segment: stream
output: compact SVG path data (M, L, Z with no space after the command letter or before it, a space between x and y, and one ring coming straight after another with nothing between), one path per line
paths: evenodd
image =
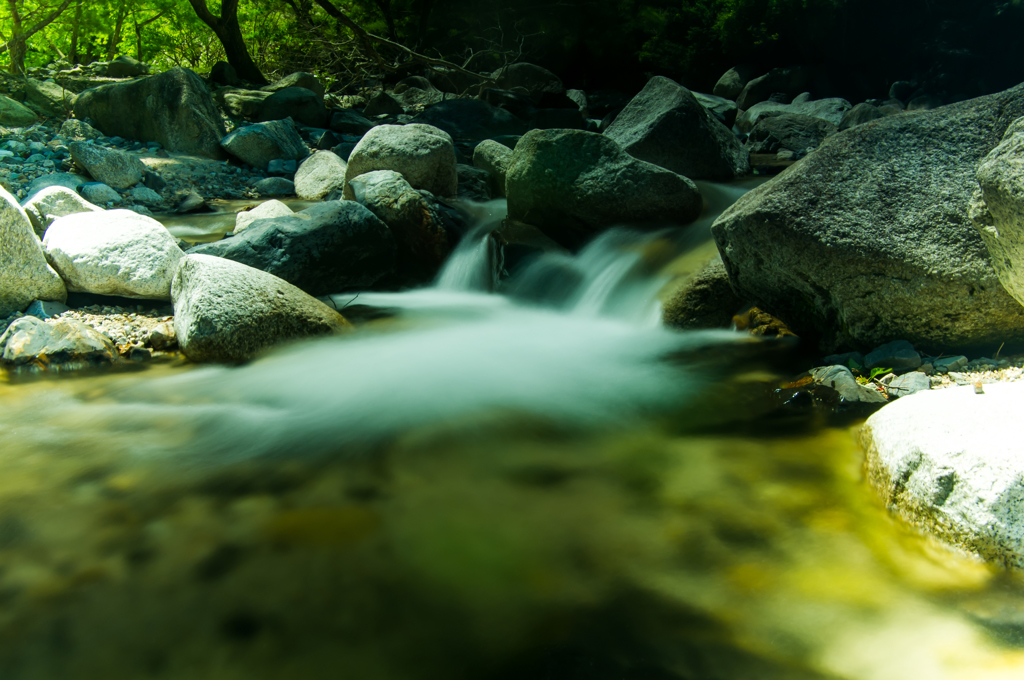
M652 232L610 229L574 256L549 252L496 281L491 231L504 213L500 201L476 207L478 227L466 236L433 286L411 292L332 295L339 310L380 311L349 335L295 343L241 367L197 366L178 360L108 371L0 376L0 678L7 680L146 678L204 680L326 678L484 680L1018 679L1024 675L1024 579L951 552L892 518L863 479L857 423L771 406L770 392L790 376L785 346L730 331L676 332L660 326L660 298L669 282L694 271L715 254L708 230L715 217L752 185L703 185L706 214L689 228ZM227 222L224 216L175 223L210 236Z

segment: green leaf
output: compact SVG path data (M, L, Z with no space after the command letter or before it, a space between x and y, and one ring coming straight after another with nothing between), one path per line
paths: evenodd
M891 368L873 368L870 373L869 379L873 380L878 376L887 374L893 371Z

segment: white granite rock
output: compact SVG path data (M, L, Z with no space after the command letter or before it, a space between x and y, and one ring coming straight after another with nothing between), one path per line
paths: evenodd
M65 302L67 295L65 284L58 275L47 263L43 250L26 213L11 194L0 185L0 319L21 311L35 299Z
M49 186L31 195L23 206L36 234L42 238L47 228L53 221L60 217L83 212L98 211L103 210L88 201L74 190L61 186Z
M969 386L917 393L888 404L868 419L862 432L869 480L893 510L914 525L936 535L958 547L992 561L1024 568L1024 445L1018 420L1024 409L1024 382L986 384L981 395Z
M236 234L244 230L252 224L255 220L292 215L293 211L287 205L280 201L276 200L269 200L250 210L237 213L234 231Z
M456 197L458 185L455 149L451 136L438 128L423 124L381 125L373 128L363 136L349 157L346 173L346 183L354 177L377 170L393 170L402 174L406 181L416 189L424 189L438 196ZM351 188L346 185L344 192L345 198L352 199Z
M321 200L334 190L343 188L346 180L347 163L340 157L329 151L320 151L303 161L296 172L294 178L295 191L298 197L305 200Z
M126 210L80 213L59 218L50 225L43 242L47 257L66 282L69 290L74 291L148 299L170 299L171 282L183 253L177 245L176 240L157 220Z

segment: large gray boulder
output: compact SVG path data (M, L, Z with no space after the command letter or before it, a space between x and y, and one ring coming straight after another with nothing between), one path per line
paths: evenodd
M606 228L616 225L654 225L685 224L695 219L702 210L702 199L694 183L687 178L661 167L633 158L611 139L596 133L568 130L533 130L524 135L517 145L507 172L506 186L509 217L536 226L563 245L576 246Z
M321 200L333 191L344 188L347 164L342 158L329 151L319 151L308 158L298 167L294 178L295 192L298 197L305 200Z
M85 91L79 95L74 107L75 116L80 119L91 118L104 134L158 142L167 150L215 158L223 158L220 141L225 135L220 113L205 84L199 76L189 69L177 67L163 73L127 82L104 85Z
M258 108L256 119L261 122L280 120L287 118L291 118L298 122L311 127L322 128L326 127L328 123L328 114L323 101L323 97L308 89L300 87L289 87L277 91L262 100Z
M68 145L72 159L97 181L116 189L123 190L130 188L141 181L146 171L146 166L135 156L117 149L106 148L89 142L74 142Z
M8 127L23 127L31 125L37 121L38 117L35 112L16 101L0 94L0 125Z
M616 142L632 156L693 179L730 180L750 172L749 156L732 132L702 106L690 91L665 77L658 76L651 79L644 88L619 114L604 135Z
M977 163L998 143L1009 124L1024 113L1024 85L1007 91L931 111L893 116L828 137L815 152L776 178L743 196L716 221L712 231L736 292L786 322L798 335L818 338L823 349L867 349L903 338L924 351L953 351L1024 340L1024 310L1001 286L984 243L970 222L968 210Z
M384 223L363 206L353 201L327 201L291 215L253 221L241 234L231 238L195 247L188 252L222 257L271 273L316 296L331 294L346 290L367 288L394 270L396 249L394 236Z
M736 120L736 128L743 132L749 133L763 115L774 112L781 113L800 114L820 119L838 127L846 114L853 108L849 101L839 98L814 100L788 104L784 104L768 101L760 103L743 112Z
M169 299L171 281L183 253L177 246L177 240L155 219L127 210L111 210L96 212L83 212L62 217L54 221L47 230L43 243L47 258L66 283L69 291L149 299Z
M60 85L51 81L44 81L28 78L25 83L25 89L26 101L35 105L50 115L65 116L71 111L77 98L77 94L64 88Z
M175 313L173 324L178 343L184 354L194 361L238 362L246 360L277 343L289 340L332 333L349 326L339 313L290 284L272 275L236 262L204 255L191 254L183 259L174 277L171 294Z
M46 230L57 218L82 212L101 211L102 209L88 201L72 189L59 185L46 187L30 195L23 206L37 236L42 238Z
M430 201L408 183L401 174L390 170L380 170L361 175L351 180L356 200L384 222L394 235L397 246L397 270L403 277L418 281L431 281L451 252L453 242L444 226L442 219Z
M1015 121L1007 130L1000 144L984 158L978 168L977 176L980 192L971 207L971 216L992 258L993 265L1004 288L1024 306L1024 117Z
M964 550L1001 565L1024 568L1024 465L1019 436L1020 405L1024 399L1024 382L984 385L984 394L977 394L971 386L921 392L887 405L868 419L862 434L869 480L891 509L913 525L927 531Z
M254 167L266 170L271 160L301 160L309 154L309 150L296 130L292 120L285 119L259 123L239 128L224 137L221 143L224 149L233 156Z
M351 189L346 183L352 178L376 170L393 170L400 173L414 188L427 190L436 195L446 197L455 197L457 193L457 165L453 141L449 134L433 126L422 124L384 125L375 127L365 134L349 156L346 172L345 198L354 198Z
M35 299L64 302L68 296L65 285L57 273L48 265L41 245L25 212L12 195L0 185L0 319L21 311Z

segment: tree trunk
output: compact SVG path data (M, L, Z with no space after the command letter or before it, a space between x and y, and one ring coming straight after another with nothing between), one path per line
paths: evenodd
M237 18L237 10L238 0L221 0L221 17L215 17L209 10L206 4L206 0L188 0L199 17L215 34L223 45L228 62L234 67L239 77L245 80L260 84L267 84L267 81L249 54Z
M377 6L385 21L389 39L393 41L398 41L393 13L391 6L391 0L374 0L375 5Z
M72 29L70 41L69 60L72 65L80 63L79 44L80 29L82 14L82 0L78 0L72 22Z
M5 46L10 60L9 71L20 76L25 74L25 61L28 50L28 39L36 33L51 23L71 4L72 0L62 0L61 4L45 15L29 28L25 28L22 17L17 6L17 0L7 0L8 7L11 20L11 36Z
M121 34L124 26L124 22L127 15L127 9L126 2L122 2L115 19L115 25L111 33L109 34L106 49L106 60L111 62L117 55L117 49L121 40Z
M422 51L427 44L427 33L429 25L430 14L434 4L433 0L420 0L419 5L419 16L416 45L417 51Z
M136 41L136 58L139 62L144 61L143 57L142 40L142 33L145 27L157 20L164 15L165 12L161 12L141 22L138 21L137 16L133 13L133 18Z

